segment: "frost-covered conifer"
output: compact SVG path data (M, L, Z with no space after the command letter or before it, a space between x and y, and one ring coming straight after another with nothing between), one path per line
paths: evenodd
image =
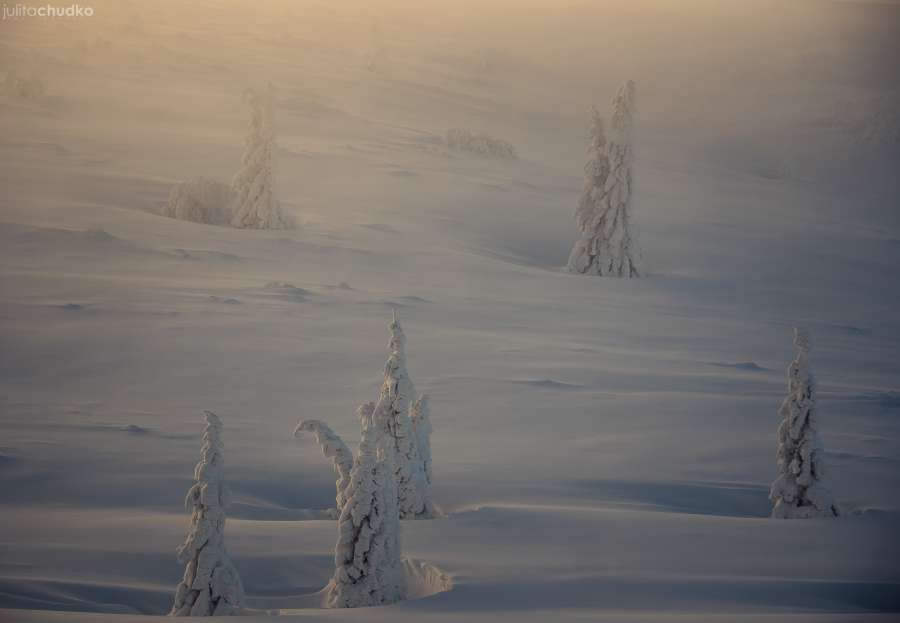
M245 92L245 98L251 109L251 117L240 168L232 181L232 189L235 196L234 210L231 222L234 227L254 229L289 229L292 225L290 221L282 212L275 193L275 157L274 98L273 87L269 85L267 92L263 96L250 89Z
M584 168L585 178L583 188L576 211L576 222L582 237L574 245L569 257L568 268L570 272L593 274L599 274L600 250L604 244L603 230L597 221L604 213L604 201L606 181L610 170L609 159L605 149L607 144L602 117L595 107L592 112L592 124L590 132L590 143L587 151L588 159Z
M432 431L432 427L430 419L430 406L428 394L423 394L412 406L410 417L417 441L419 455L421 463L421 471L424 476L426 485L425 492L425 502L427 507L431 508L430 493L429 488L432 483L432 464L430 440Z
M409 416L410 406L415 397L415 390L406 369L405 343L406 338L395 312L391 325L390 354L385 366L384 377L379 400L374 409L373 420L385 420L394 448L393 466L396 476L400 516L404 519L425 518L430 516L430 509L427 503L426 490L427 484L418 450L418 442Z
M338 523L338 539L335 550L335 573L326 590L326 605L333 608L371 606L394 603L404 598L406 590L405 577L401 561L400 527L396 484L393 465L393 443L384 417L363 417L364 426L357 456L346 493L347 501L341 512Z
M777 454L779 474L770 489L770 499L774 504L772 518L785 518L835 517L839 514L830 492L824 485L823 450L816 427L815 381L808 362L812 339L805 330L795 329L794 345L798 348L798 354L788 368L788 394L782 404L779 412L783 419L778 432L779 447Z
M224 451L221 437L222 423L216 415L207 411L201 458L195 469L195 483L187 493L185 504L192 512L190 529L184 542L177 550L179 562L186 565L182 582L177 589L171 616L216 616L241 614L244 593L241 580L227 553L224 540L224 532L229 495L223 472L224 462Z
M630 230L633 152L632 141L635 100L635 86L633 81L628 81L619 90L612 103L613 109L609 142L605 142L602 122L595 110L592 128L588 162L585 168L585 185L575 214L582 238L574 244L568 263L568 269L574 273L631 278L640 276L634 259L635 249Z
M302 432L311 432L315 434L316 440L326 458L331 458L335 472L338 477L336 484L336 499L335 516L339 516L346 500L345 492L350 480L350 476L353 466L353 454L340 437L326 424L318 420L306 420L300 422L293 433L296 438Z

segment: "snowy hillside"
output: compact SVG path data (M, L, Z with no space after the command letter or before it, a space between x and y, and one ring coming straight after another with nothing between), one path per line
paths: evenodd
M251 620L340 621L892 621L900 610L900 58L900 6L827 0L728 2L490 0L476 12L453 2L271 2L252 10L246 2L96 1L92 18L20 18L0 25L0 191L0 621L145 621L170 612L185 569L174 552L193 524L183 496L193 486L206 409L221 417L231 497L225 538ZM407 599L377 608L325 609L321 592L335 575L335 469L312 434L291 436L299 420L324 422L355 452L361 437L357 407L384 394L392 312L402 318L407 372L430 402L430 495L438 517L400 521ZM611 99L626 80L635 80L633 230L641 278L621 279L568 273L594 108L608 118ZM774 520L770 501L795 325L815 336L816 421L838 518ZM174 187L204 177L222 205L249 149L247 90L266 92L273 85L274 130L265 139L265 189L241 186L277 206L292 229L239 229L219 214L213 226L163 215Z

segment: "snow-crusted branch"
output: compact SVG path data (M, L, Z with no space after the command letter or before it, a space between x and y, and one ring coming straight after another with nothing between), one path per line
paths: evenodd
M306 420L300 422L294 430L294 436L298 437L302 432L310 432L314 434L324 456L332 459L334 469L338 478L336 482L336 514L340 513L346 501L345 491L350 481L350 476L353 466L353 456L351 451L339 436L324 422L317 420Z

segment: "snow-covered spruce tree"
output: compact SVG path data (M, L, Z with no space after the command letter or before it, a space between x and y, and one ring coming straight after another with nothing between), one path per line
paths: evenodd
M324 422L317 420L306 420L300 422L293 433L296 438L302 432L311 432L315 434L316 440L326 458L331 458L335 472L338 478L336 482L336 505L334 511L335 519L339 516L346 500L345 492L350 480L350 476L353 466L353 454L340 437Z
M586 169L585 189L576 214L582 236L571 252L568 267L574 273L630 278L640 276L634 257L635 249L630 230L633 152L632 141L635 104L635 83L629 80L621 87L613 100L610 138L605 146L605 160L594 145L603 141L602 130L595 121L592 137L591 151ZM602 180L603 186L597 186Z
M274 94L271 83L265 94L261 95L249 88L245 93L245 100L249 105L252 112L240 168L232 181L232 190L235 196L234 209L231 224L237 228L260 229L288 229L292 227L292 223L282 212L275 193L275 161Z
M421 469L424 476L426 485L425 492L425 501L427 506L431 507L429 487L432 483L432 464L430 440L432 431L432 427L430 419L430 406L428 394L424 394L412 405L410 417L417 441L419 457L421 462Z
M187 493L185 504L192 512L190 529L184 542L177 550L179 562L186 565L182 582L177 589L171 616L209 616L236 615L241 613L244 594L241 580L227 553L224 540L224 532L229 495L223 472L224 462L224 450L221 437L223 424L215 414L205 411L206 424L200 461L195 468L195 483Z
M809 363L811 337L805 330L795 329L794 343L798 350L797 356L788 368L788 394L782 404L779 412L783 419L778 432L779 445L777 455L779 474L771 486L770 499L774 504L772 518L785 518L835 517L839 513L830 492L823 483L823 450L816 427L815 381Z
M361 440L346 494L346 501L338 521L338 539L335 550L335 572L326 590L325 605L334 608L373 606L393 603L405 597L406 587L401 558L400 527L396 482L393 465L393 443L384 417L365 417Z
M607 144L602 117L595 107L592 112L592 123L590 133L590 142L587 152L588 158L584 168L585 179L583 189L579 199L575 215L581 237L574 245L568 261L568 271L585 274L599 274L600 250L605 242L603 229L598 222L605 213L604 206L605 188L610 169L609 159L605 149Z
M399 511L401 519L431 518L431 509L427 499L427 484L418 450L418 443L409 414L411 403L415 397L415 390L406 369L405 343L406 339L395 311L391 326L391 337L389 343L390 354L385 365L383 382L379 400L371 417L375 420L384 420L393 443L394 456L393 461L398 490Z

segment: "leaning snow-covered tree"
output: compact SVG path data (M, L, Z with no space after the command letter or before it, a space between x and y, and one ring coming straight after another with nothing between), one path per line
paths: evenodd
M404 519L429 518L432 512L427 496L427 483L418 449L418 441L409 414L411 404L415 397L415 389L406 369L405 342L406 338L395 312L391 325L390 354L385 365L383 382L379 400L371 417L375 420L385 420L393 445L394 452L393 463L397 482L400 517Z
M778 431L779 445L777 455L779 474L771 486L770 499L774 504L772 518L785 518L835 517L839 513L830 492L823 482L824 472L823 451L816 425L815 381L809 363L811 340L809 333L803 330L795 329L794 343L798 350L797 355L788 368L788 394L781 406L780 413L783 419Z
M397 488L393 466L393 443L384 417L367 418L346 494L346 501L338 521L338 539L335 550L335 572L325 592L325 605L334 608L373 606L393 603L405 597L406 587L401 558L400 525L397 501Z
M412 405L410 417L417 441L419 457L421 462L421 470L426 480L426 504L431 507L429 487L432 483L432 476L431 439L432 427L430 419L430 404L428 395L424 394Z
M635 108L635 83L629 80L619 90L613 101L610 140L606 141L600 116L594 112L588 158L585 168L585 184L576 212L576 219L581 235L571 251L567 268L574 273L631 278L640 276L634 257L636 252L630 229L633 173L633 116Z
M350 481L350 476L353 466L353 456L351 451L339 436L324 422L317 420L306 420L299 423L294 432L295 438L303 432L309 432L313 433L325 457L332 459L334 469L338 478L336 482L336 506L333 512L334 518L338 517L346 501L345 491Z
M234 227L249 229L289 229L293 225L282 211L276 196L275 187L275 157L274 96L273 89L270 84L265 94L261 95L249 88L245 93L245 99L251 109L251 117L240 168L232 182L232 190L235 196L234 210L231 222Z
M227 553L224 540L224 532L229 495L223 472L224 464L224 450L222 440L222 423L216 415L207 411L201 458L195 469L195 483L187 493L185 504L192 513L190 529L184 542L177 550L179 562L186 565L182 582L177 589L171 616L208 616L237 615L241 613L244 593L241 580Z

